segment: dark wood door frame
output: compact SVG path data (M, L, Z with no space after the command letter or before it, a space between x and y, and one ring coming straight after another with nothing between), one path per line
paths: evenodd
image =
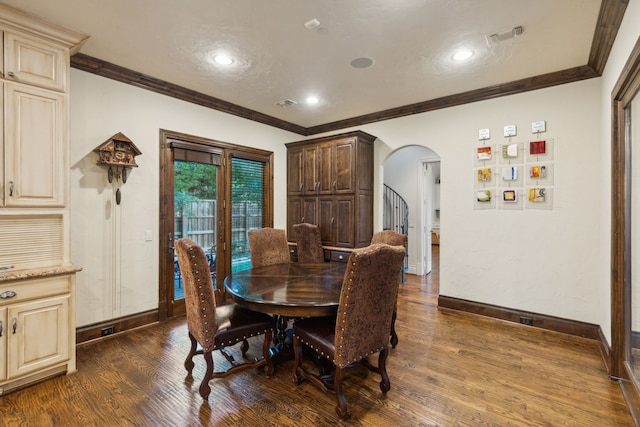
M173 151L169 142L176 140L215 148L221 152L222 164L219 168L217 194L219 208L217 229L218 279L218 286L222 286L222 279L230 273L230 262L231 250L225 242L231 242L231 228L226 225L231 223L231 183L232 179L231 162L233 157L248 159L264 162L265 179L263 216L264 226L273 226L273 153L268 151L162 129L160 133L159 166L160 171L159 208L159 292L158 315L159 321L164 321L171 317L184 313L184 300L172 305L171 293L174 285L173 256L173 220L174 210L173 187L174 182Z
M610 363L610 376L619 379L626 401L637 423L640 419L640 391L628 364L631 357L631 251L631 172L632 162L628 123L627 108L640 90L640 38L632 51L612 91L612 152L611 193L612 199L611 216L611 321L612 345Z

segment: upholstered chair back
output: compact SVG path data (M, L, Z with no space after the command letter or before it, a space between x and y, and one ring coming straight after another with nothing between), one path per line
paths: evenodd
M216 320L216 304L208 260L202 248L192 240L184 238L177 241L175 245L184 285L187 324L189 331L201 345L204 351L211 351L215 349L215 333L217 329Z
M252 267L259 267L263 266L290 262L290 255L285 231L281 229L265 228L255 230L248 231L248 236L250 247L250 254Z
M383 244L376 244L365 248L354 250L349 257L342 288L336 322L334 363L338 366L344 367L367 356L389 346L389 333L398 293L398 272L401 268L405 252L404 248Z
M405 234L398 233L392 230L385 230L374 233L372 237L371 244L376 244L383 243L388 244L394 246L401 246L406 247L408 239L407 235Z
M302 223L298 224L294 224L293 228L297 245L298 262L303 263L319 263L324 262L324 251L322 247L320 232L319 228L317 225L306 223Z

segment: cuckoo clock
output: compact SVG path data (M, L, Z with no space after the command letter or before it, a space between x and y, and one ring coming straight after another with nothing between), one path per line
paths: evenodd
M98 165L108 167L107 173L110 184L115 177L116 181L121 179L124 184L127 179L128 169L139 166L135 162L135 156L140 155L141 151L137 148L133 142L123 134L119 132L99 146L94 151L99 154ZM120 202L120 189L118 188L116 192L116 200L119 205Z

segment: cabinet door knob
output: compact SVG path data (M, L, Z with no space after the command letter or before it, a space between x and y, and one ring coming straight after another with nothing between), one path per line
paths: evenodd
M3 323L1 319L0 321L0 337L2 337L3 329Z
M13 318L12 320L12 324L13 334L17 333L16 332L17 326L17 322L16 318Z
M7 73L8 76L13 78L14 76L15 78L15 73L11 71Z
M13 196L14 185L13 181L9 181L9 196Z

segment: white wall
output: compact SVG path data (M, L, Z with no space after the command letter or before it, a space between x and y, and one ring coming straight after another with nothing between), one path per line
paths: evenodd
M446 237L440 246L440 291L443 295L598 324L602 320L595 315L600 286L609 286L596 280L609 266L602 262L604 243L593 238L594 230L602 223L600 210L591 208L602 201L597 195L609 193L597 173L589 173L604 167L600 158L601 133L600 124L600 79L592 80L411 116L361 127L386 143L375 147L382 159L389 152L406 145L427 144L441 159L441 231ZM493 210L483 211L473 210L473 156L479 128L490 128L494 144L506 141L501 135L504 125L516 124L520 132L514 141L532 141L531 121L547 120L547 131L543 136L555 140L555 191L554 209L550 211L527 210L515 211Z
M428 146L440 156L442 171L441 227L446 235L440 249L440 294L449 296L597 324L610 339L609 262L610 220L610 91L640 31L638 4L631 1L603 78L596 79L360 126L362 130L378 137L375 148L375 189L374 229L381 229L383 161L395 150L410 145ZM71 117L72 183L71 193L72 261L84 270L78 274L77 322L79 326L158 307L158 128L162 128L274 151L275 174L275 227L285 228L286 160L284 143L302 139L297 135L192 105L72 69ZM542 136L555 139L555 190L553 211L473 210L473 155L479 128L491 128L492 143L502 143L502 127L514 124L519 128L515 141L530 141L530 123L546 119L548 131ZM120 130L144 152L136 159L139 165L123 188L123 203L115 208L111 205L113 188L107 183L104 171L95 165L94 148ZM144 230L153 230L154 241L144 242Z
M73 263L83 269L77 276L77 325L81 326L157 308L158 304L159 191L159 129L166 129L246 146L263 148L274 152L274 226L280 228L286 227L286 152L283 143L302 139L298 135L163 96L128 85L72 69L71 76L71 254ZM115 206L115 187L107 181L106 170L96 165L97 155L92 150L118 132L123 132L143 153L135 159L139 167L132 170L126 183L121 186L122 204ZM145 241L146 230L152 230L153 241Z

